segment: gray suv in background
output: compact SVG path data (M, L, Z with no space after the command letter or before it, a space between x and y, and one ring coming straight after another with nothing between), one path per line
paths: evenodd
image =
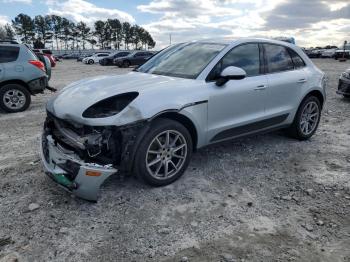
M31 95L42 93L48 84L48 79L45 66L31 50L27 46L10 41L0 41L0 108L9 113L20 112L26 110L29 106L31 102Z

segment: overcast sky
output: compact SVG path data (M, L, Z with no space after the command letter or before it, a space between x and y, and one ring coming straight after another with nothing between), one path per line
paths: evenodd
M132 23L136 23L146 28L152 35L157 43L157 48L161 48L169 44L169 36L171 33L173 43L178 42L203 38L228 37L235 38L249 36L269 37L284 36L295 36L298 45L307 47L309 46L338 45L345 40L350 40L350 0L218 0L97 0L0 0L0 24L8 22L21 12L33 16L37 15L56 14L66 17L76 22L83 21L90 24L99 19L115 18Z

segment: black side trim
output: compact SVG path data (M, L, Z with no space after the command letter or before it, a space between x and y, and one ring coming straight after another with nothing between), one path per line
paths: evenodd
M260 121L245 125L225 130L219 133L213 137L210 141L211 142L217 141L241 135L255 131L269 127L279 124L286 120L289 115L290 114L284 114L279 116L278 116Z
M199 104L208 103L208 100L202 100L204 101L199 101L187 104L186 104L180 108L182 109L178 110L180 111L185 108L192 106L198 105Z

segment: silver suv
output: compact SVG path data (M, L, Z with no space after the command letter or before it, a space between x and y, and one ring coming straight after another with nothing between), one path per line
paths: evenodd
M0 108L9 113L24 111L28 108L31 102L31 96L44 91L48 83L45 65L38 58L27 46L10 41L0 41Z
M240 39L233 42L216 42L202 41L177 44L163 50L133 72L123 75L93 77L71 84L62 90L58 96L51 99L47 105L47 117L42 138L42 159L48 175L68 190L85 199L96 201L99 187L109 176L118 172L127 172L135 174L151 185L160 186L172 183L182 175L188 166L192 154L196 149L225 140L277 129L286 128L293 137L302 140L308 139L315 133L320 120L322 107L325 101L326 77L297 46L283 42L261 39Z

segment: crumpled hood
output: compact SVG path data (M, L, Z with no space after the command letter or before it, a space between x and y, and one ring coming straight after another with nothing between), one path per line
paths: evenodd
M180 82L193 81L188 79L182 79L136 72L131 72L124 75L113 75L97 76L85 79L72 83L60 91L57 96L53 97L47 104L47 110L60 118L74 120L78 122L82 122L82 114L87 108L99 101L112 96L132 91L139 92L139 97L144 92L150 91L156 89L164 90Z

